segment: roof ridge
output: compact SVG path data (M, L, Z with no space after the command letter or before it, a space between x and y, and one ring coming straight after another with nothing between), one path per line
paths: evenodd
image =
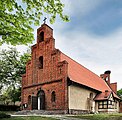
M73 65L72 67L78 67L79 70L81 70L81 72L77 71L77 73L76 72L75 74L77 74L77 75L78 76L74 75L74 71L73 73L73 70L69 67L68 73L70 76L74 81L84 85L87 85L91 88L93 88L102 92L106 90L112 91L110 87L105 80L104 80L99 76L93 72L89 69L85 67L78 62L73 59L67 55L60 51L61 53L61 60L66 60L69 64L70 66ZM82 73L83 73L82 76L78 74ZM75 70L77 69L75 68L74 68ZM98 86L96 85L99 84Z
M61 53L63 54L67 57L72 60L79 65L83 67L97 76L101 79L104 80L102 78L93 72L89 69L85 67L78 62L73 59L67 55L62 52Z

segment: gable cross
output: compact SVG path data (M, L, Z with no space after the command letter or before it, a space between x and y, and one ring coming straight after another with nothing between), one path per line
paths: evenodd
M44 20L44 25L46 23L46 19L47 19L45 16L43 22Z

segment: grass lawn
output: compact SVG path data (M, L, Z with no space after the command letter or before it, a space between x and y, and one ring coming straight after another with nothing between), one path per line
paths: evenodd
M46 117L37 116L39 117L36 116L32 116L34 117L18 117L4 118L0 120L56 120L58 119Z
M72 116L70 117L81 118L91 120L122 120L122 114L92 114L88 115L82 115Z

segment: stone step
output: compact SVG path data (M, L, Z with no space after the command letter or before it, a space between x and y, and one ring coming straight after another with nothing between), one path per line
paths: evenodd
M60 114L64 114L67 113L63 110L55 110L51 111L45 110L21 110L23 111L19 111L14 114L17 115L49 115Z

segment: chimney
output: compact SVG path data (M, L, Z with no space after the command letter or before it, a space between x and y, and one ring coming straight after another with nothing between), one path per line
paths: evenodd
M110 76L111 72L112 71L108 70L103 73L105 74L101 74L100 77L104 80L110 85Z
M113 91L117 94L117 83L111 83L110 86Z
M104 98L107 98L108 96L108 90L105 90L105 94Z

